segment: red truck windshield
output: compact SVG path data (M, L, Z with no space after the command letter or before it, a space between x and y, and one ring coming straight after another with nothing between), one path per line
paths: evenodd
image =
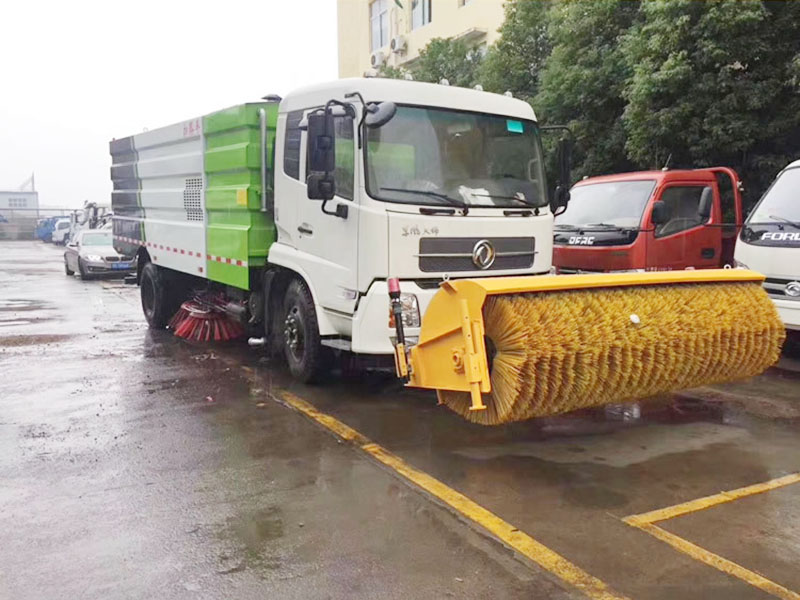
M627 227L638 228L645 207L655 187L655 180L640 180L638 181L628 181L606 182L577 186L571 189L571 198L566 211L555 219L556 227L604 226Z

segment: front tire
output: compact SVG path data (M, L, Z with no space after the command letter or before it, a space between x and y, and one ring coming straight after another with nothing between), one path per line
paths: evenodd
M74 271L71 270L68 265L67 259L65 257L65 265L64 263L65 268L65 272L67 276L72 276L74 275Z
M307 287L302 281L295 279L289 285L285 294L282 329L279 333L283 335L283 344L284 354L291 373L295 378L304 383L316 381L325 371L325 359L323 349L321 345L318 324L313 299Z
M166 274L163 269L156 266L151 261L142 268L140 280L140 290L142 307L145 318L151 329L162 329L166 328L169 320L179 307L180 301L174 290L169 287Z
M88 272L87 272L83 262L81 258L79 256L78 261L78 266L80 279L84 281L88 280L90 276Z

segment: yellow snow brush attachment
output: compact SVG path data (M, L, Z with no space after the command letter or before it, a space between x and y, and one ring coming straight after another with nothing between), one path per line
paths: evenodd
M786 332L770 299L762 289L763 275L747 270L728 269L641 273L514 277L455 280L444 282L424 313L419 341L408 353L408 386L437 390L439 401L472 422L489 425L552 415L594 406L633 401L661 393L758 375L777 361Z

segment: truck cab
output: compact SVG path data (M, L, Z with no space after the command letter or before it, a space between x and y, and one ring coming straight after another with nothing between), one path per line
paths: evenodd
M394 329L389 314L387 279L400 279L405 330L411 344L419 333L420 319L443 279L545 273L551 268L553 218L546 191L540 135L533 108L521 100L474 90L433 84L383 79L348 79L296 91L283 99L278 112L274 178L274 210L277 239L269 249L268 264L300 275L313 298L321 342L362 354L392 354ZM321 136L314 134L313 116L327 109L332 113L332 176L323 183L336 189L326 200L312 192L314 153ZM381 123L372 116L390 116Z
M741 183L735 171L724 166L704 169L648 171L603 176L584 179L573 187L568 208L555 219L553 266L560 272L643 270L676 270L690 268L718 268L732 264L737 233L742 219Z
M735 258L738 266L745 267L763 273L766 277L764 287L774 302L787 329L796 341L800 336L800 201L797 196L797 191L800 187L800 161L794 161L780 173L750 214L744 224L736 247Z

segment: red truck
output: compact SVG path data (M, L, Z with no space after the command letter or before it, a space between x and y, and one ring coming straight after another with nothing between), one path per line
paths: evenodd
M641 270L672 270L688 268L718 268L732 264L737 233L742 223L742 184L736 172L726 166L689 170L644 171L587 178L573 186L569 203L565 211L555 218L553 262L557 272Z

